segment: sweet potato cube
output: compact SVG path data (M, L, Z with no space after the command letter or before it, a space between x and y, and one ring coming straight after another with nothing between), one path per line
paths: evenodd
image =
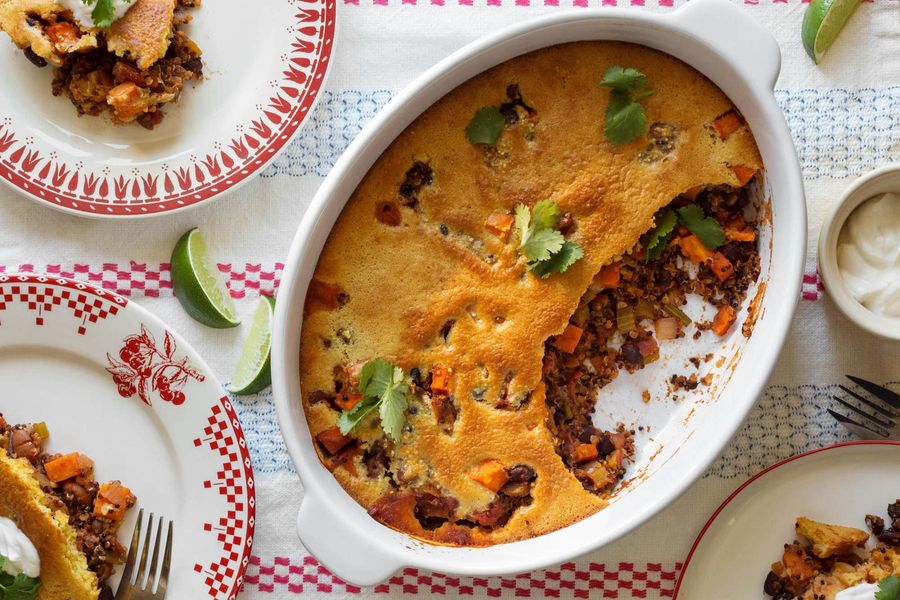
M869 537L868 533L859 529L819 522L803 517L798 517L796 521L796 529L798 533L812 542L812 551L815 556L822 559L837 555L838 556L849 553L853 548L865 544Z
M721 281L727 280L734 272L734 267L730 260L720 252L714 252L710 266L710 267L715 276Z
M736 320L736 314L734 308L725 304L724 306L720 307L715 316L712 325L712 330L720 337L726 334Z
M79 453L72 453L66 455L60 456L49 461L44 464L45 471L48 478L51 482L58 483L79 476L83 476L92 470L94 466L94 462L89 458Z
M808 581L814 577L817 571L818 565L816 560L808 556L800 545L795 543L785 548L782 559L785 569L785 575L793 582L800 586L805 585Z
M694 263L701 263L711 258L713 254L702 242L696 234L690 234L686 236L679 238L677 242L683 255Z
M596 444L582 443L575 447L575 456L576 462L581 463L596 459L598 456L598 450Z
M432 370L431 390L433 394L448 394L450 390L450 370L445 367L434 367Z
M594 284L605 289L615 289L619 287L621 280L621 262L617 262L603 267L594 279Z
M514 217L507 213L494 212L488 217L485 223L485 227L504 242L508 240L514 221Z
M335 396L335 404L339 406L343 411L348 411L355 407L358 402L362 400L362 394L355 389L351 388L347 389L344 389Z
M740 116L733 109L714 119L713 125L720 139L724 140L734 132L744 125Z
M746 166L740 165L732 165L731 169L738 180L739 185L742 187L749 183L755 174L756 170Z
M556 348L563 352L570 354L574 352L583 334L583 329L570 323L567 326L563 333L555 337L553 343Z
M93 514L98 517L101 517L115 521L122 521L128 508L134 504L135 498L130 489L120 484L120 482L112 481L101 485L94 503Z
M319 442L331 455L335 455L343 448L351 442L353 438L342 434L336 425L317 434L316 438Z
M506 483L508 479L508 474L506 470L500 462L491 458L473 467L469 471L469 477L495 493L499 491Z

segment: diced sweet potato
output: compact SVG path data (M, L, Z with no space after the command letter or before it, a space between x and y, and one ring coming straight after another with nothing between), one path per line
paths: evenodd
M310 311L318 309L328 311L336 310L341 304L341 298L342 290L339 285L325 282L313 278L309 286L306 299L306 310Z
M619 287L621 280L621 263L617 262L603 267L594 279L594 284L604 289L615 289Z
M575 447L575 456L576 462L581 463L587 462L596 459L598 456L598 450L596 444L582 443Z
M796 543L786 547L782 559L785 569L785 576L793 583L802 586L815 576L818 567L817 562L806 554L806 552Z
M508 479L508 474L506 470L498 460L489 459L473 467L469 471L469 477L491 491L496 493L504 486Z
M362 395L356 390L352 388L348 389L344 389L339 393L336 396L334 401L342 410L347 411L351 410L358 402L362 400Z
M713 125L720 139L724 140L734 132L743 126L743 122L739 115L733 109L714 119Z
M721 307L720 307L715 316L712 325L712 330L721 337L727 333L735 321L736 319L735 309L730 306L726 305Z
M342 434L336 425L317 434L316 438L319 442L331 455L335 455L343 448L351 442L353 438Z
M679 238L677 242L683 255L694 263L701 263L711 258L713 254L702 242L696 234L691 234Z
M79 476L83 476L92 470L94 466L94 462L89 458L79 453L72 453L52 459L44 464L45 471L48 478L51 482L58 483Z
M116 521L122 521L128 508L134 504L135 498L130 489L122 485L116 481L105 483L100 486L93 510L93 515Z
M752 179L756 172L756 170L746 166L740 165L732 165L731 169L738 180L739 186L743 187Z
M751 230L738 230L729 228L725 230L725 236L727 241L748 242L756 241L756 232Z
M713 255L710 267L715 276L721 281L724 281L730 277L731 277L734 272L734 268L732 262L720 252L715 252Z
M514 221L514 217L507 213L496 212L491 214L487 219L485 223L485 227L504 242L508 240Z
M563 333L555 337L553 343L556 348L563 352L570 354L574 352L583 334L583 329L570 323L567 326Z
M869 539L869 534L862 530L849 527L828 524L812 520L805 517L798 517L796 523L796 529L798 533L809 540L812 544L812 553L819 558L825 558L847 554L855 547L863 545Z
M431 390L433 394L448 394L450 390L450 378L451 374L449 369L445 367L434 367L432 370Z

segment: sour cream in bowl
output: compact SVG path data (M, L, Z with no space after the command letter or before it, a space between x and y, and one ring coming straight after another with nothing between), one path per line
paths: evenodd
M900 341L900 163L878 169L858 179L833 205L823 222L818 248L819 269L827 295L846 317L862 328L880 337Z
M23 573L30 578L38 578L40 574L40 558L34 545L29 539L18 527L15 522L8 518L0 517L0 557L3 557L2 571L14 576Z

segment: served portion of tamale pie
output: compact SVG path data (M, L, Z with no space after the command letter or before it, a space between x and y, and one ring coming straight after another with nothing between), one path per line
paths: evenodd
M382 523L420 539L440 544L481 546L524 539L557 530L603 509L623 478L635 451L633 432L624 424L599 428L593 419L601 389L623 372L635 372L658 359L660 344L686 343L685 337L742 335L739 321L749 289L759 276L756 187L763 165L752 135L739 111L713 83L681 61L647 47L617 42L580 42L550 47L512 59L462 84L418 117L383 153L348 201L321 254L303 309L300 374L304 410L321 459L348 493ZM692 320L685 302L690 295L716 307L710 321ZM671 374L671 388L696 388L705 382Z

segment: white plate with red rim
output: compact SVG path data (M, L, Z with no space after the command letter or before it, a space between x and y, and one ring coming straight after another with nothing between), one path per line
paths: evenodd
M0 410L9 422L46 422L51 435L46 449L51 452L81 452L94 460L97 480L121 480L139 499L120 531L120 540L127 548L140 508L174 521L174 544L168 598L232 600L239 591L252 546L255 523L255 484L248 450L238 418L220 384L199 355L156 317L127 299L80 282L43 275L0 275L0 381L5 382ZM115 590L120 570L110 583Z
M733 598L771 600L763 591L763 584L773 562L780 559L784 545L798 539L793 526L798 515L816 520L868 530L864 520L866 514L886 516L886 507L900 496L900 442L860 441L840 444L798 455L772 466L756 475L734 491L716 511L701 531L685 561L675 592L675 599Z
M336 0L257 0L250 5L242 0L215 0L195 10L188 31L204 52L204 81L197 85L188 84L178 104L165 107L165 120L151 132L136 124L116 126L106 117L79 117L69 99L51 96L52 68L39 69L0 31L0 76L16 85L0 85L0 178L35 201L81 216L124 218L163 214L206 203L240 186L262 171L290 141L310 113L322 87L332 54L336 22Z

